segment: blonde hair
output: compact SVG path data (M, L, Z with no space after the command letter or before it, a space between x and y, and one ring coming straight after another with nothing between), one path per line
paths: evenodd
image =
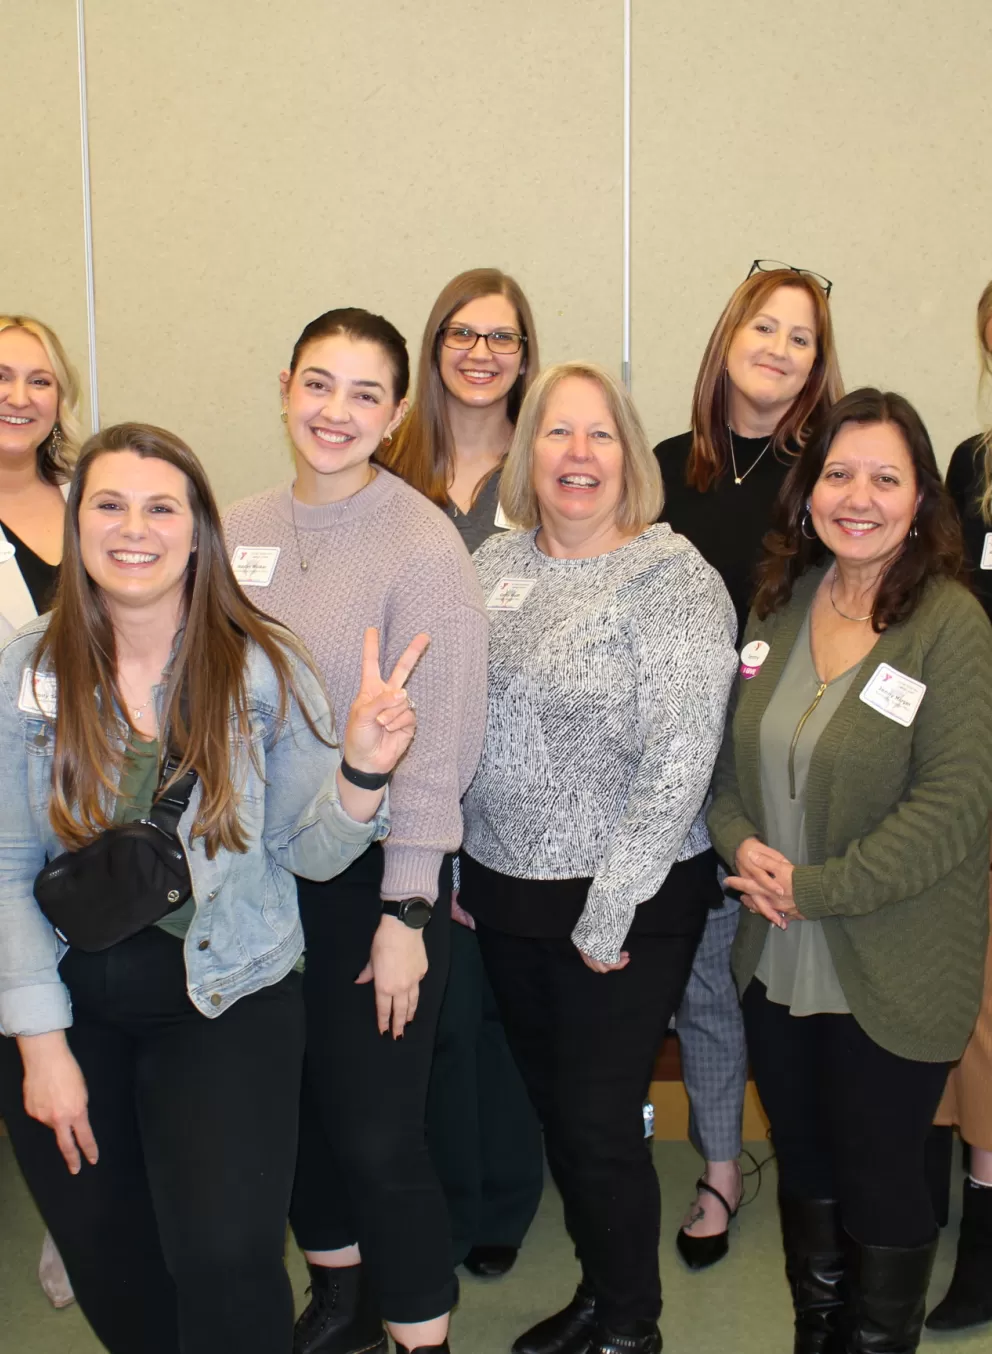
M443 509L448 505L448 487L454 470L455 450L447 412L447 394L440 372L441 331L454 314L475 299L498 295L505 297L515 309L521 334L525 337L520 372L507 397L507 417L515 425L528 388L539 370L539 353L531 308L521 287L512 277L495 268L479 268L460 273L442 289L428 317L421 345L413 406L390 444L379 449L376 459Z
M813 425L844 392L835 346L830 310L825 292L812 278L789 269L755 273L735 289L708 341L695 386L692 405L692 445L686 468L686 483L704 493L726 473L730 461L727 359L734 335L758 313L770 296L782 286L803 290L813 302L817 352L806 383L775 429L772 445L778 454L786 453L790 442L803 447Z
M37 449L37 466L39 477L52 484L59 484L68 479L82 440L82 427L78 411L80 391L79 377L67 356L62 344L52 329L37 319L21 315L0 315L0 332L10 328L18 328L36 337L42 345L51 364L56 378L59 393L56 422L61 437L56 436L55 427Z
M516 526L527 530L540 524L539 505L533 482L534 448L551 394L560 383L571 377L593 382L602 392L618 434L623 455L623 486L616 514L616 525L622 531L637 534L658 520L663 506L663 490L660 470L631 397L623 385L602 366L591 362L571 361L549 367L536 378L525 397L501 477L499 495L504 514Z
M977 310L977 326L981 371L979 381L979 398L986 396L992 406L992 350L987 337L992 319L992 281L982 291ZM978 448L984 458L983 474L984 486L980 502L980 512L986 523L992 525L992 421L981 435Z

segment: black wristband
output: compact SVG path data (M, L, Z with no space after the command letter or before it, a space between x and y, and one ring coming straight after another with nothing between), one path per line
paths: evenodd
M361 771L351 766L343 757L340 766L341 773L347 781L359 788L370 791L380 790L389 784L393 773L370 773Z

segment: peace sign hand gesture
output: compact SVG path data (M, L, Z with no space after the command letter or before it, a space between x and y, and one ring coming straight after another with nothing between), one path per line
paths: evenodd
M368 628L364 633L360 690L350 710L344 736L343 755L349 765L363 773L386 774L393 770L411 743L416 730L416 715L404 685L431 641L426 632L416 635L400 657L388 679L384 680L380 671L379 634L375 628Z

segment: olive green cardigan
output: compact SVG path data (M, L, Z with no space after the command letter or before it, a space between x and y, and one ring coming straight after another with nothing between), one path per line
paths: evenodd
M793 893L802 917L820 920L853 1017L875 1042L899 1056L933 1063L959 1058L974 1026L981 996L989 916L989 815L992 808L992 628L979 604L959 583L932 581L911 618L883 632L814 748L807 784L806 831L810 864L794 869ZM825 569L818 566L798 579L790 602L763 621L750 613L745 640L763 639L771 648L755 677L736 679L728 725L717 766L708 824L713 843L725 862L733 863L738 845L749 836L764 838L759 765L759 726ZM882 661L928 686L912 726L905 728L858 699L867 682ZM768 921L743 909L733 952L734 973L741 993L754 975L767 933Z

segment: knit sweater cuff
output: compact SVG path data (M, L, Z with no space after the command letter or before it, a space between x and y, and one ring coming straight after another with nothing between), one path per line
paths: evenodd
M440 869L443 862L444 852L433 847L394 845L388 839L384 844L385 863L380 893L383 899L399 900L415 896L425 898L432 902L437 899Z
M750 837L760 837L758 829L743 813L724 820L721 815L712 813L708 816L707 825L711 841L719 856L732 872L736 867L735 859L737 850L742 842Z
M799 912L806 920L815 920L832 915L823 892L823 865L806 865L794 867L792 884L794 901Z

